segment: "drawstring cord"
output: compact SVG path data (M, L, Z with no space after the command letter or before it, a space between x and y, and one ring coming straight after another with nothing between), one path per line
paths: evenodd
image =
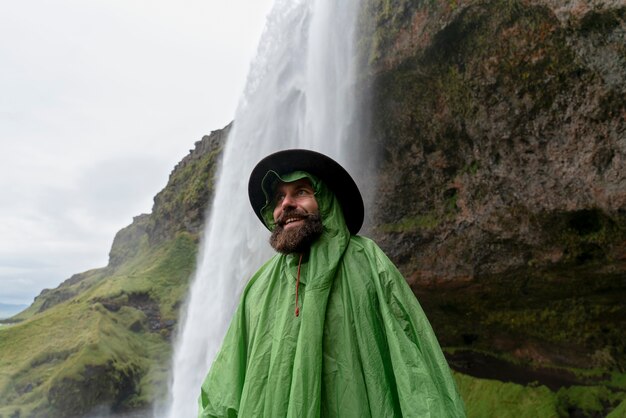
M295 294L295 316L298 317L300 312L298 304L298 296L300 277L300 271L303 255L301 252L298 265L297 276Z

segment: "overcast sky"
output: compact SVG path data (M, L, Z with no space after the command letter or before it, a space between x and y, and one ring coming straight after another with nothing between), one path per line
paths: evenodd
M273 0L54 0L0 1L0 192L0 303L30 304L43 288L52 288L75 273L106 265L114 233L132 222L132 216L151 211L153 196L165 186L170 172L201 137L230 123Z

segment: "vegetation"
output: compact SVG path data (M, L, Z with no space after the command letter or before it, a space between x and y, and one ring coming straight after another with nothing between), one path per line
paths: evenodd
M540 417L545 418L575 416L599 416L622 417L626 400L624 393L615 393L603 386L573 386L554 392L545 386L534 384L524 386L513 383L507 383L499 381L474 378L456 373L455 377L468 411L468 418L521 418L525 417L532 418Z
M184 297L188 281L194 266L197 240L188 233L180 233L173 241L151 248L144 245L137 255L112 274L104 276L77 295L40 313L30 315L22 322L0 330L0 416L35 416L71 416L83 414L98 404L107 403L116 411L143 406L164 394L167 370L171 353L171 333L178 315L177 309Z
M29 308L12 318L12 325L0 328L0 417L66 417L83 416L100 405L115 412L146 407L165 396L172 348L172 336L178 320L179 310L186 296L189 281L194 271L199 238L199 230L212 189L225 129L196 143L196 147L173 171L167 186L155 200L153 214L136 216L132 224L118 232L113 242L107 267L74 275L55 289L43 291ZM176 198L171 201L163 198L172 197L175 191Z

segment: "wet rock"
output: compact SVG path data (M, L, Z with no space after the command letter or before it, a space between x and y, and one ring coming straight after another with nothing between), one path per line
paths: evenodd
M372 170L378 173L370 234L393 260L415 290L443 345L479 347L496 355L516 353L542 365L590 367L593 356L611 346L611 358L603 362L616 370L626 369L626 343L618 334L626 325L626 309L621 301L626 297L626 170L622 170L626 159L626 9L622 3L579 1L573 8L554 1L511 2L503 1L477 2L465 1L433 7L402 1L389 9L376 0L366 2L372 15L366 26L374 35L372 43L360 42L372 68L370 81L372 88L371 132L364 144L380 156ZM536 348L529 351L498 342L517 339ZM567 343L572 349L552 350Z

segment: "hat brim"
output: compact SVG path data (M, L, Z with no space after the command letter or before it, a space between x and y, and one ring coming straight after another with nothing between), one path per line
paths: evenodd
M314 151L301 149L290 149L274 153L261 160L251 172L248 187L249 198L253 209L259 219L264 223L261 211L266 204L266 198L262 188L262 181L268 171L273 170L279 175L285 175L295 171L304 171L314 175L323 181L326 186L332 190L341 205L346 224L351 234L356 235L363 224L364 214L364 206L362 197L356 184L347 171L335 161L323 154Z

